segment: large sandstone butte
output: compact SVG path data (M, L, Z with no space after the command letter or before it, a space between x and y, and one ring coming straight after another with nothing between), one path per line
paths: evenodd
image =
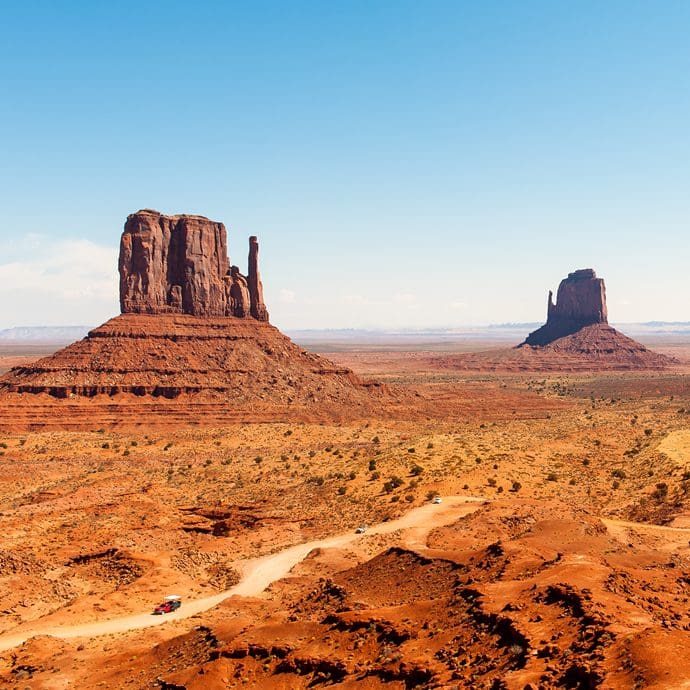
M123 233L119 261L121 314L88 334L86 338L28 366L16 367L0 379L0 428L92 428L95 424L192 423L220 424L232 421L254 421L369 416L380 403L381 386L364 383L349 370L298 347L268 322L258 264L258 240L250 237L247 277L228 260L226 227L205 217L188 215L166 216L149 209L128 216Z

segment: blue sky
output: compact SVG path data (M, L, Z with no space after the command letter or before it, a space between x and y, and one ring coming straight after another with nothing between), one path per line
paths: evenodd
M687 269L690 208L690 3L684 2L309 2L27 2L4 3L0 28L0 209L0 326L99 323L117 312L116 248L126 215L144 206L169 213L199 213L224 222L229 230L232 261L244 267L248 234L261 240L263 277L273 321L280 327L408 327L536 321L544 317L547 291L574 268L594 267L607 283L612 321L690 320L690 274Z

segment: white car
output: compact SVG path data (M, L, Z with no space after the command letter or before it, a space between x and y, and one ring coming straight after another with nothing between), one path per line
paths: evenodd
M437 496L433 499L433 504L435 504L437 505L442 503L442 501L441 497Z
M363 534L365 533L367 529L367 525L364 525L357 527L355 531L356 534Z

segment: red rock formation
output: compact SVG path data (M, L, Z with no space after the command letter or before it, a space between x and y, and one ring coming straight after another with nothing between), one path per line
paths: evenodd
M225 226L200 216L168 216L146 209L128 217L122 238L119 263L122 314L90 332L86 338L28 366L16 367L0 378L0 428L37 428L53 416L50 403L39 410L27 397L91 401L89 409L74 410L59 424L75 428L84 425L140 422L146 409L160 422L161 417L197 423L222 424L231 421L322 418L371 414L379 408L380 386L363 382L350 371L298 347L269 323L258 266L258 240L250 237L248 278L235 266L229 267ZM140 399L140 412L135 404L127 406L130 399ZM161 399L180 402L161 407ZM113 398L124 404L112 408Z
M256 319L262 321L268 321L268 313L263 300L263 288L259 273L258 262L258 253L259 249L257 237L253 236L249 239L248 278L248 285L251 303L251 315Z
M250 237L249 278L244 278L236 266L229 270L226 229L224 225L201 216L185 215L167 216L151 210L142 210L128 217L122 237L119 264L121 313L144 313L149 314L182 313L198 316L234 316L242 318L252 316L257 320L268 321L268 315L264 302L258 267L258 240Z
M553 293L549 291L547 321L545 325L529 335L524 344L529 345L544 346L558 339L574 333L587 326L594 324L607 324L607 312L605 286L603 279L597 277L593 269L581 269L569 274L559 285L556 304L553 303Z

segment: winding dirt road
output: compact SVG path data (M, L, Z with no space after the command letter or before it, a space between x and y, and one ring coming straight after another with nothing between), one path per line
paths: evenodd
M40 621L33 621L0 636L0 653L22 644L30 638L39 635L47 635L62 639L94 637L146 628L189 618L212 608L232 596L258 596L272 583L283 578L314 549L343 547L365 536L351 532L289 547L277 553L268 555L246 562L242 568L242 577L239 583L231 588L214 596L188 601L176 612L162 616L156 616L146 613L107 620L69 626L41 625ZM451 496L444 498L442 505L428 504L410 511L400 518L371 527L367 530L367 534L383 534L414 528L414 545L421 545L421 536L438 527L450 524L459 518L474 511L486 499L474 497Z

